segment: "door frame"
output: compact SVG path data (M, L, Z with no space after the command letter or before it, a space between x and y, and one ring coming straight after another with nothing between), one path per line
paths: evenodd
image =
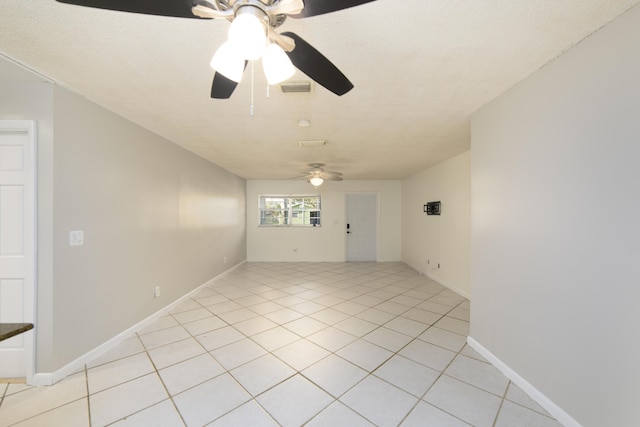
M36 316L37 250L37 153L36 122L32 120L4 120L0 121L0 132L4 133L15 132L28 134L27 150L24 160L25 164L30 168L26 176L25 185L24 214L25 246L24 250L25 256L24 301L24 322L36 324ZM32 384L35 371L35 341L36 333L35 329L23 333L27 384Z
M376 197L376 218L375 229L376 233L375 240L375 260L371 262L379 262L380 256L380 192L372 191L354 191L345 193L344 198L345 220L345 228L344 232L345 240L344 252L345 256L345 262L349 262L348 259L349 252L348 245L348 235L346 232L346 225L348 222L349 217L348 208L348 200L349 196L366 195L371 195Z

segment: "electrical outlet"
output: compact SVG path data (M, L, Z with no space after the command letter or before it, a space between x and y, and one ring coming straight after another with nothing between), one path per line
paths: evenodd
M227 257L225 257L227 256L223 257L223 263L226 264L227 262Z
M158 298L160 295L160 287L158 286L159 287L155 287L154 292L154 298Z

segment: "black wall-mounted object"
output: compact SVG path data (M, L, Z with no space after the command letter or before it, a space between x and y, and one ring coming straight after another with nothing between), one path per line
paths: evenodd
M429 202L423 206L423 212L424 212L428 215L440 215L441 213L441 202L439 201L435 201L433 202Z

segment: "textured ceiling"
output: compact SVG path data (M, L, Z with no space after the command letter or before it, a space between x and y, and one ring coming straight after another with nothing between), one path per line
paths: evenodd
M334 13L298 20L289 18L279 30L297 32L338 66L356 86L341 98L314 84L311 94L284 94L272 86L268 97L260 61L255 63L255 81L251 83L251 64L230 100L213 100L209 96L213 72L208 65L214 51L225 39L229 23L224 20L196 20L142 15L93 9L57 3L53 0L0 0L0 80L25 80L25 73L6 63L12 60L247 179L285 179L301 174L308 163L325 162L328 169L343 172L345 179L400 179L469 149L469 118L473 112L634 5L640 0L491 0L462 1L440 0L381 0ZM298 140L327 140L324 147L300 148ZM298 119L309 119L311 126L304 128L297 126ZM252 86L254 93L254 116L249 116ZM292 80L308 79L298 71Z

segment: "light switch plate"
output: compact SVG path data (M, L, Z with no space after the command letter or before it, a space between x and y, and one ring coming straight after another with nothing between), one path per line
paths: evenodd
M69 246L76 246L83 245L84 241L84 235L83 230L74 230L69 232Z

